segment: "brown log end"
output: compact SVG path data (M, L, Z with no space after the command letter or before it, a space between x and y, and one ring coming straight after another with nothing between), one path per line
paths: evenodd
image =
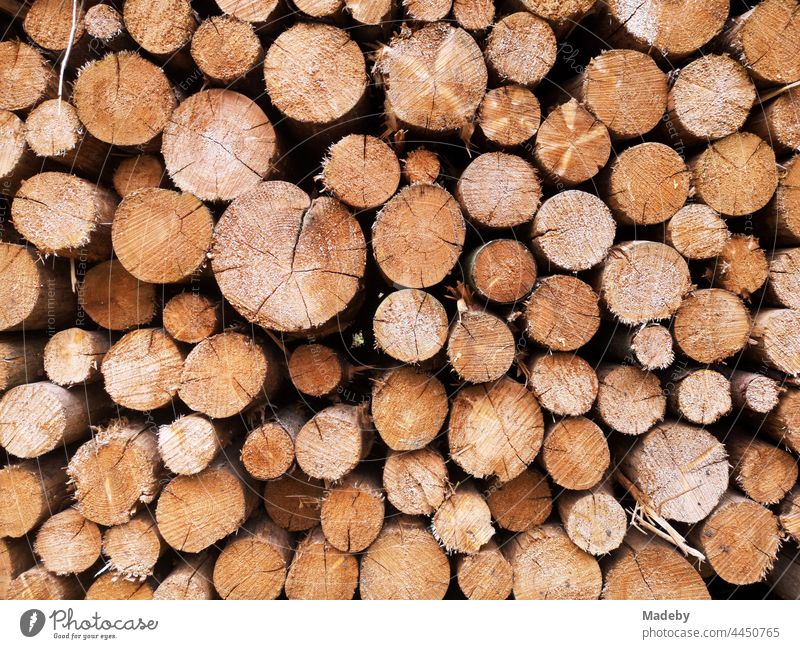
M755 315L746 354L750 357L780 372L795 376L800 372L800 312L789 309L762 309Z
M327 480L339 480L355 468L368 452L371 446L371 436L364 427L364 414L360 407L340 404L322 409L300 429L295 440L295 451L298 464L303 471L311 477Z
M693 203L684 206L673 215L666 225L665 241L687 259L692 260L713 258L718 256L731 236L726 224L716 211L706 205L699 203Z
M541 279L525 305L525 333L535 342L556 351L572 351L589 342L600 326L600 313L597 295L588 284L574 277L566 275L553 275Z
M216 598L216 592L213 585L212 576L214 561L213 557L206 551L195 555L183 555L177 561L176 567L163 579L154 593L153 600L211 600Z
M202 22L192 36L191 47L191 55L198 67L207 78L223 84L231 84L243 77L258 65L263 54L261 44L252 26L247 22L228 15L211 16Z
M559 416L577 416L588 412L598 395L598 379L594 369L588 362L575 354L565 352L540 353L532 357L528 364L529 378L529 387L542 407Z
M708 267L705 274L711 281L713 285L739 295L747 300L752 294L763 286L769 275L769 265L765 252L759 245L758 239L750 235L737 235L732 236L728 239L714 264Z
M424 148L420 147L409 152L403 161L402 170L404 180L409 184L423 183L426 184L433 184L437 179L441 173L441 165L438 155L434 152Z
M159 532L155 521L149 512L144 512L139 514L127 523L110 527L103 533L102 544L102 551L113 571L120 574L126 578L143 579L153 574L154 567L162 554L165 546Z
M73 576L57 576L49 572L43 566L35 566L15 577L9 587L8 598L14 600L62 600L79 599L84 595L79 581Z
M322 530L327 541L335 548L343 552L362 552L375 540L384 524L384 500L379 480L370 474L363 472L353 472L345 477L342 481L330 489L321 505L320 518Z
M516 352L516 341L508 325L500 318L486 311L470 309L460 314L456 322L452 325L447 344L447 354L450 365L462 380L474 383L483 383L497 380L507 372L513 363Z
M298 544L287 575L285 586L286 595L289 600L352 600L358 584L358 561L356 557L337 549L326 540L321 529L318 527L313 530Z
M536 263L530 250L521 242L511 239L497 239L483 244L469 254L465 263L465 273L470 284L482 298L501 304L511 304L522 300L532 291L537 275Z
M108 335L100 331L88 331L77 328L70 328L58 332L50 338L44 350L44 369L52 382L59 385L69 387L77 384L94 382L100 378L100 366L105 355L111 345Z
M553 499L549 485L545 477L538 470L529 467L522 473L510 481L495 485L490 490L487 497L487 501L492 517L497 523L501 527L512 532L522 532L542 524L546 521L552 511Z
M321 397L334 393L348 381L350 368L339 354L334 350L324 345L314 343L299 346L293 350L288 361L288 372L292 383L299 392L312 396Z
M220 331L222 327L221 305L205 295L193 292L185 292L177 295L169 300L165 305L163 311L163 324L167 333L176 340L188 343L198 343L212 336Z
M113 175L113 185L116 192L123 198L131 193L146 189L160 187L164 179L165 168L160 159L152 155L143 154L123 159L115 169Z
M158 430L158 439L159 453L167 470L182 475L193 475L207 468L220 452L230 441L230 433L223 426L212 421L201 415L195 413L180 417L170 424L160 426Z
M791 248L780 250L774 250L769 260L769 275L766 290L768 299L774 304L796 310L800 310L800 248Z
M423 448L418 450L405 452L391 452L385 462L383 474L383 485L390 503L401 512L412 515L431 515L443 503L448 489L448 474L444 459L438 452L430 448Z
M100 556L101 544L101 532L97 525L85 518L73 508L69 508L48 518L42 525L37 533L34 548L41 559L44 567L50 572L57 575L77 574L90 568Z
M373 320L373 328L376 346L390 356L404 363L415 363L430 359L440 351L447 339L448 317L442 304L438 299L426 292L415 289L403 289L388 294L377 308Z
M511 84L487 91L479 107L477 118L477 123L487 140L502 147L512 147L520 145L532 138L540 128L541 112L539 101L531 91L523 86ZM542 140L541 131L536 141Z
M31 531L54 511L59 511L67 499L66 476L63 466L63 457L47 456L36 461L29 461L18 464L8 464L0 470L0 497L4 503L14 503L14 506L5 506L0 509L0 537L8 537L19 538Z
M151 584L147 581L129 580L113 573L105 573L95 580L86 591L85 600L152 600L154 592Z
M558 486L576 491L588 489L596 485L602 478L610 464L610 453L605 436L600 428L592 421L583 417L567 417L550 425L545 433L542 450L542 463L547 472Z
M539 84L555 63L557 52L557 45L555 35L547 22L538 16L524 11L511 14L502 18L494 24L485 46L485 57L490 70L499 79L532 88Z
M730 412L732 408L731 385L727 378L718 372L710 369L698 369L692 371L678 381L674 388L669 392L668 401L673 412L692 423L700 425L711 425Z
M662 390L661 383L657 375L629 365L602 364L598 369L599 387L597 394L596 412L601 421L611 428L627 435L640 435L648 430L657 422L663 419L666 411L667 400Z
M789 453L768 443L743 432L733 431L723 438L731 458L732 474L738 485L745 494L760 504L767 505L778 503L797 482L798 470L796 459Z
M102 327L114 330L123 330L150 323L155 316L157 310L155 288L154 284L142 282L133 276L117 261L106 261L93 266L85 275L78 294L78 299L82 308L90 318Z
M459 587L466 597L471 600L506 600L511 593L513 585L513 571L511 566L497 546L495 542L491 540L477 552L470 555L460 556L456 563L456 575Z
M12 111L28 109L38 103L48 95L52 96L51 92L55 85L55 76L41 54L33 47L19 41L10 40L0 43L0 103L0 109Z
M450 552L457 552L465 554L473 554L488 542L495 533L491 520L491 512L485 500L472 482L463 482L445 500L437 510L432 519L432 531L435 538Z
M628 528L628 521L624 510L607 485L600 485L591 491L570 492L562 494L558 500L559 515L568 537L581 549L595 556L607 554L620 546Z
M126 29L134 40L147 52L157 55L167 55L175 52L188 43L197 26L197 22L189 0L130 0L124 4L123 17Z
M324 487L322 481L309 477L298 469L294 469L278 479L267 482L264 489L264 498L265 508L271 519L286 530L293 532L308 530L319 524L321 503L324 497Z

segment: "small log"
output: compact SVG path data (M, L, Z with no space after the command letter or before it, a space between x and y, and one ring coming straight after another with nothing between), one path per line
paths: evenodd
M124 198L131 193L146 189L160 187L165 177L165 168L163 162L153 155L143 154L125 158L117 166L113 173L113 185L116 192Z
M148 581L128 580L112 573L106 573L95 579L85 593L85 600L119 600L123 601L152 600L154 593L153 587Z
M752 360L763 364L780 372L795 376L800 372L800 312L789 309L762 309L755 315L748 345L745 353Z
M763 213L764 230L768 233L769 240L781 245L795 245L800 244L800 155L796 155L784 164L783 169L779 174L778 185L772 199Z
M63 600L82 599L84 594L79 581L73 576L57 576L49 572L43 567L37 565L20 574L11 582L8 592L8 600Z
M450 584L451 572L447 557L421 519L403 515L394 517L387 521L378 537L362 556L359 582L361 599L369 599L442 600Z
M749 312L743 303L736 295L722 289L711 288L694 291L683 300L675 315L673 330L676 346L688 357L700 363L715 363L734 355L747 345L752 324Z
M373 321L373 328L376 347L392 357L404 363L416 363L432 358L441 350L447 339L448 317L443 306L439 300L427 292L415 289L402 289L388 294L376 309Z
M447 551L468 554L474 554L489 541L495 532L491 522L491 513L486 502L473 483L469 481L460 484L444 501L437 510L432 519L432 531L434 536L444 547Z
M638 137L650 131L658 125L667 106L668 86L666 75L661 71L651 57L643 53L625 49L606 51L591 59L585 70L575 78L564 83L566 92L580 102L596 117L607 126L613 140L625 140Z
M404 30L394 36L378 55L375 69L385 88L385 113L390 130L409 128L416 131L445 133L469 130L486 89L488 74L483 55L474 39L465 30L443 23L427 24L417 31Z
M501 528L514 532L523 532L542 524L548 519L552 510L553 500L550 488L546 478L535 468L529 467L522 473L510 481L493 485L488 494L487 501L492 517Z
M196 93L181 103L173 113L164 130L161 149L167 170L174 183L185 192L189 192L201 200L214 201L229 201L256 187L274 166L278 155L275 132L269 119L254 101L242 94L226 89L210 89Z
M97 525L85 518L73 508L68 508L46 519L40 528L35 539L34 550L41 559L45 569L56 575L76 574L88 569L100 558L101 544L101 532Z
M161 582L154 592L153 600L211 600L217 598L213 583L214 558L207 552L202 552L194 555L182 555L177 559L175 567Z
M97 264L87 271L78 291L78 300L81 307L92 320L104 328L121 331L150 323L156 315L157 306L156 302L155 285L141 281L134 277L117 261L113 260Z
M0 509L0 537L8 537L19 538L31 531L55 511L59 511L67 501L66 475L63 467L64 459L58 453L35 460L6 465L0 469L0 500L7 504Z
M176 99L162 69L133 52L126 51L118 53L111 53L101 59L90 63L82 69L74 85L73 100L79 118L91 135L104 142L119 146L129 146L144 145L160 134L170 119L176 104Z
M155 499L161 486L162 463L158 451L155 430L142 420L128 420L123 418L112 421L97 431L92 439L79 447L69 462L67 472L75 487L76 509L87 519L104 526L127 524L141 504L147 505Z
M194 475L207 468L216 458L225 446L230 443L231 431L222 424L195 413L180 417L170 424L160 426L158 430L158 438L159 452L166 468L173 473L181 475Z
M731 235L725 222L715 210L699 202L686 205L676 212L666 224L665 237L665 242L673 247L688 260L709 259L716 257L721 254Z
M780 544L781 538L777 517L764 507L734 491L730 490L723 495L718 505L706 519L693 528L690 538L705 555L714 571L723 580L736 585L752 584L763 580L775 561Z
M450 455L454 462L468 473L478 478L495 476L504 483L521 474L535 457L541 446L544 430L542 413L536 398L522 385L506 376L495 382L470 386L458 392L452 404L448 436Z
M350 380L353 368L338 352L324 345L314 343L301 345L294 349L288 361L288 368L289 376L294 387L301 393L317 397L322 397L335 394Z
M18 386L5 393L0 401L0 443L6 451L20 458L31 458L38 457L60 446L65 446L89 436L90 426L104 420L113 413L113 405L99 385L88 386L83 389L69 390L46 381L42 381Z
M523 86L511 84L487 91L479 107L477 115L477 123L486 140L501 147L512 147L520 145L532 138L540 127L541 113L539 101L533 93ZM456 7L462 3L456 2Z
M672 377L670 388L667 396L668 405L672 413L692 423L705 426L715 423L722 417L730 413L732 407L731 386L729 380L722 374L714 370L702 368L689 371L679 377Z
M243 78L258 66L263 56L263 51L259 39L250 23L227 15L211 16L202 22L192 36L191 47L191 55L201 72L212 82L224 85L230 85Z
M197 26L197 21L189 0L127 0L124 5L123 16L126 29L139 46L151 54L158 55L172 55L189 42Z
M534 88L540 83L554 65L557 54L557 46L555 34L547 22L534 14L523 11L508 15L495 22L487 39L484 52L489 71L495 79Z
M215 418L229 417L240 413L256 404L272 398L280 387L285 372L276 349L260 342L247 335L230 331L226 331L201 341L186 357L180 377L179 397L193 410Z
M539 129L534 149L534 154L536 161L543 173L546 182L557 187L578 185L594 177L608 162L611 151L611 143L607 127L573 98L553 109L548 115Z
M732 474L737 484L746 495L755 501L764 505L772 505L782 500L786 494L797 483L798 473L797 461L791 454L775 446L741 430L732 430L722 437L731 460Z
M362 114L368 80L364 56L357 44L344 30L326 24L301 22L280 33L268 50L264 62L264 76L267 92L273 105L290 120L290 125L300 132L323 133L327 139L336 136L335 125L350 125ZM307 101L312 95L315 101Z
M48 340L43 356L43 367L50 381L58 385L69 387L83 383L92 383L101 379L100 366L105 355L112 343L108 334L101 331L88 331L77 328L70 328L58 332ZM31 340L27 343L31 347Z
M240 314L264 328L287 332L308 332L332 322L351 304L360 286L366 262L366 244L359 224L345 208L334 199L323 197L312 201L299 187L283 182L265 182L233 203L215 225L212 268L223 295Z
M104 358L101 367L106 391L116 403L124 407L141 411L146 411L166 405L176 396L181 385L181 375L184 363L184 354L177 344L159 329L138 329L125 335L109 349Z
M468 555L459 556L456 561L455 571L459 587L464 595L471 600L507 600L513 587L513 569L493 540L489 540L478 552Z
M0 336L0 391L5 391L17 386L42 379L45 372L45 346L48 340L43 337L25 335L21 336L5 334Z
M385 29L387 23L392 24L397 16L397 7L394 0L344 0L344 5L346 10L357 24L355 30L359 40L366 39L371 39L376 36L380 36L386 33Z
M518 600L539 599L570 600L585 600L598 599L602 588L602 577L599 565L596 559L576 546L559 525L548 523L518 534L503 547L503 552L513 568L513 597Z
M304 409L298 405L285 407L276 413L274 420L263 423L249 432L242 447L242 463L250 475L259 480L272 480L278 478L290 469L295 461L295 450L294 443L297 433L307 420Z
M1 538L0 543L0 599L8 599L11 582L34 565L35 561L27 539L21 539Z
M796 87L790 87L769 102L763 103L754 111L747 126L747 130L754 133L766 141L778 152L785 154L790 154L800 149L800 90Z
M782 529L796 542L800 541L800 487L795 486L793 490L789 492L779 506L779 522Z
M752 78L761 85L769 86L789 83L800 80L800 18L795 0L764 0L745 13L731 18L720 36L720 44L736 58L744 64Z
M222 309L220 303L205 295L193 291L181 293L172 298L165 304L162 315L164 328L169 335L177 341L189 343L198 343L220 332L222 328Z
M733 370L729 375L731 386L731 394L734 407L738 410L743 409L759 414L767 414L777 406L782 388L776 380L765 375L741 370Z
M337 549L327 541L320 527L315 527L297 546L286 578L285 589L288 600L352 600L358 584L359 567L357 557Z
M596 0L569 0L565 2L553 2L549 0L514 0L514 4L547 20L556 34L560 37L571 31L578 22L593 9Z
M322 170L319 177L326 190L331 192L337 199L358 210L378 208L389 200L397 190L400 180L400 164L394 151L384 142L372 136L351 134L344 137L331 146L322 164Z
M601 193L617 220L622 223L632 225L650 225L662 223L672 217L685 203L689 195L691 175L681 156L672 148L664 144L653 142L647 142L629 148L617 155L600 177Z
M756 90L746 71L742 65L726 55L705 55L690 63L679 71L670 89L665 122L680 138L681 143L685 145L703 143L729 136L742 128L756 99Z
M617 476L623 486L632 493L638 502L649 507L659 516L680 522L695 523L705 518L718 503L728 484L728 467L727 454L723 445L708 432L698 427L676 422L667 422L655 426L635 440L632 446L618 455L619 469ZM677 455L675 449L681 449Z
M406 157L402 162L402 169L403 179L409 184L421 183L428 184L433 184L437 179L441 173L441 164L436 153L422 147L420 147L409 152Z
M63 260L44 260L33 250L21 245L0 242L0 319L0 331L36 330L53 329L69 325L76 315L76 299L71 287L68 268Z
M403 513L413 515L431 515L441 506L449 489L447 469L443 457L433 449L427 447L418 450L405 452L391 451L385 461L383 472L383 486L389 501L394 507Z
M594 369L589 363L576 354L564 352L536 353L528 362L528 385L542 407L559 416L577 416L588 412L598 395L598 379Z
M800 310L800 248L789 248L781 250L774 250L769 258L769 275L765 290L765 295L769 303L778 306L796 310Z
M561 494L557 501L559 516L565 531L570 540L581 549L595 556L607 554L620 546L628 529L628 522L625 511L614 495L610 482L604 480L587 491L572 491Z
M278 19L283 8L282 3L278 0L220 0L216 3L221 11L238 19L258 24L271 25Z
M778 555L772 570L766 577L771 586L771 592L783 599L790 600L795 600L800 599L800 561L795 550L790 547L785 547Z
M465 214L475 226L486 228L505 228L518 226L532 221L537 210L541 196L541 187L535 169L530 163L515 155L499 152L481 154L468 165L461 175L456 186L455 195Z
M641 327L628 328L615 325L608 343L604 349L615 360L630 364L632 362L647 371L666 369L673 363L674 357L672 335L666 326L655 324L649 324Z
M28 147L26 143L24 122L16 115L9 111L0 109L0 199L10 200L16 192L22 181L40 171L40 163Z
M613 247L594 278L595 288L598 292L602 303L623 324L642 324L648 321L668 318L678 310L684 295L691 289L691 279L687 263L674 248L658 242L640 240L620 243Z
M211 243L214 221L211 213L205 205L192 194L175 192L164 189L153 188L137 191L123 199L116 211L112 228L112 238L114 251L122 266L140 281L160 284L185 281L198 271L206 262Z
M630 528L619 550L615 552L604 566L604 585L602 598L606 600L711 600L706 584L689 561L679 554L673 546L655 536L647 536L634 528Z
M214 567L213 576L214 587L222 599L241 600L265 600L276 599L282 592L292 553L290 535L266 516L260 515L245 524L237 535L229 540L217 559Z
M403 188L384 207L378 214L372 226L372 248L375 261L381 271L389 281L395 284L412 288L424 288L440 283L456 264L461 253L466 233L466 226L458 203L447 191L436 185L416 184Z
M379 479L368 472L357 471L347 475L342 481L331 488L322 503L320 514L321 527L326 540L335 548L343 552L355 553L365 550L376 538L384 524L384 499Z
M706 268L705 275L711 282L713 286L718 287L739 295L745 299L749 299L751 295L763 286L769 275L769 265L765 252L759 245L758 239L750 235L742 235L736 234L729 238L715 261Z
M16 40L0 41L0 101L0 110L17 111L28 110L45 99L55 96L57 87L56 76L47 61L34 47Z
M303 471L311 477L327 480L339 480L352 471L369 452L372 444L372 433L366 428L365 415L361 407L342 404L338 404L323 409L308 421L297 434L295 441L295 447L297 463Z
M800 454L800 390L787 389L780 395L777 406L764 417L759 417L758 421L763 422L761 430L775 441L784 445L797 454Z
M592 421L583 417L567 417L548 426L544 438L542 449L541 462L555 484L563 488L579 491L589 489L597 485L603 477L610 464L610 454L607 442L602 430Z
M464 263L466 279L480 297L501 304L511 304L522 300L532 291L537 275L536 263L530 250L521 242L511 239L496 239L483 244L468 254Z
M104 48L108 50L119 51L123 49L134 49L132 41L124 30L125 28L123 17L116 8L109 4L97 4L87 8L84 17L84 25L86 32L92 39L91 46Z
M553 275L541 278L524 307L525 332L531 340L554 351L572 351L584 345L594 336L600 325L600 313L597 295L587 283L568 275Z
M265 508L271 519L281 527L291 532L308 530L319 524L321 503L324 497L324 486L321 481L306 475L300 470L296 468L291 470L277 480L267 482L264 489L264 500Z
M46 157L63 166L83 174L95 180L103 176L111 147L101 142L86 132L78 117L76 109L67 101L60 99L50 99L41 103L30 112L25 123L25 139L31 150L39 157ZM60 199L64 198L57 190L55 198ZM96 186L95 190L98 194L103 189Z
M774 150L763 140L752 133L735 133L709 145L707 149L689 160L689 166L692 172L696 199L708 205L721 214L731 217L735 217L753 213L767 205L777 188L778 176Z
M391 449L398 451L414 450L423 448L435 438L441 429L447 415L449 406L445 389L441 382L434 376L419 372L410 367L399 367L385 372L374 379L372 391L371 414L375 427L381 438Z
M102 541L102 551L112 571L121 575L125 578L142 580L152 575L157 562L164 552L166 547L150 512L145 511L138 514L128 522L108 528L103 534Z
M604 202L592 194L583 191L571 190L559 193L546 200L536 214L531 231L533 249L541 263L550 269L569 272L586 270L602 262L613 244L616 231L616 224L609 209Z
M510 369L517 351L515 338L506 322L489 312L474 306L467 306L463 301L459 301L459 315L451 327L447 345L447 355L450 365L460 379L473 383L482 383L496 380L503 376Z
M411 20L423 22L435 22L443 19L449 14L454 0L404 0L403 4L407 17Z
M166 542L176 550L193 553L201 551L237 530L251 514L257 504L257 494L254 485L238 461L238 453L228 453L226 457L217 460L201 472L191 476L175 476L164 488L159 497L156 509L156 518L159 531Z

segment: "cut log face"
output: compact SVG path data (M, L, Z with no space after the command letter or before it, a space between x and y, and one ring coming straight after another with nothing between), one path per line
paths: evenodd
M659 515L672 520L694 524L706 517L718 503L728 484L728 459L724 446L709 433L700 428L683 423L669 422L655 426L638 438L632 447L619 459L621 471L647 505Z
M494 541L491 540L477 552L470 555L459 556L456 563L456 574L459 587L468 599L475 600L506 600L511 593L513 585L513 571L511 565L502 554Z
M295 460L295 448L294 443L297 433L307 420L307 416L303 408L290 406L279 411L276 415L274 421L268 421L249 432L242 447L242 461L247 472L258 480L274 480L289 471Z
M800 312L789 309L763 309L757 313L753 321L753 326L750 336L751 343L746 350L746 354L754 360L765 364L769 367L795 377L800 371Z
M262 184L233 203L225 212L215 228L212 256L212 268L223 295L247 319L265 328L286 332L309 331L333 321L353 300L360 286L366 262L366 244L359 224L343 206L332 198L321 197L313 201L299 188L288 183L272 181Z
M556 39L552 29L545 20L529 12L518 12L504 17L495 23L487 40L485 50L486 61L493 75L500 79L532 88L539 84L555 62L557 51Z
M74 103L81 121L92 135L103 142L120 146L133 146L147 143L162 132L176 107L176 99L163 71L157 66L133 52L110 53L102 59L92 62L80 72L74 86Z
M376 309L373 321L373 327L376 345L388 355L404 363L415 363L430 359L440 351L447 339L448 317L441 302L428 293L415 289L403 289L389 294Z
M800 310L800 248L791 248L780 250L775 250L769 258L769 275L766 290L768 299L774 304L796 310Z
M527 468L524 472L508 482L496 484L490 490L487 497L487 501L492 517L497 523L501 527L512 532L523 532L544 523L550 515L552 510L553 500L550 488L546 478L534 468Z
M450 11L454 0L407 0L403 3L407 17L413 20L425 22L434 22L444 19Z
M183 555L178 558L176 566L161 582L154 592L153 599L158 600L211 600L216 598L216 592L213 585L212 576L214 564L214 558L207 551L194 555Z
M501 304L510 304L522 300L531 292L537 277L536 263L530 250L521 242L510 239L497 239L485 243L470 253L465 263L467 279L472 287L482 298Z
M353 472L345 477L341 482L329 490L322 504L320 514L321 527L325 538L335 548L343 552L360 552L366 549L375 539L383 526L385 509L383 495L378 478L366 472Z
M485 500L472 482L466 482L459 485L444 501L432 518L432 532L448 551L466 554L474 554L489 541L495 532L491 522L491 513Z
M124 198L131 193L150 188L158 188L162 184L165 174L165 168L163 162L158 158L152 155L144 154L123 159L116 168L113 174L113 185L116 192Z
M674 358L672 335L667 327L657 324L649 324L642 327L625 328L615 325L604 349L613 359L628 364L633 363L648 371L665 369L672 365Z
M351 554L338 550L326 540L320 527L316 527L297 546L286 578L285 589L288 600L352 600L358 584L359 567L357 558Z
M319 127L336 123L356 111L363 98L367 85L366 64L361 50L345 31L329 25L308 23L299 23L280 34L268 51L264 63L264 75L267 93L275 107L297 124Z
M183 292L172 298L165 304L163 312L163 324L167 333L177 341L189 343L198 343L219 332L222 327L222 320L221 305L209 297L195 292Z
M323 409L308 421L298 432L295 442L296 459L301 469L311 477L327 480L339 480L354 469L370 450L372 439L371 434L365 429L363 412L360 407L340 404Z
M44 350L43 365L49 379L55 384L68 387L82 383L94 382L101 378L100 365L111 344L110 336L102 331L87 331L76 327L60 331L50 338ZM29 341L26 353L35 355L35 341Z
M769 266L765 252L759 245L758 239L749 235L740 235L736 234L729 238L713 265L709 265L705 273L714 286L727 290L740 296L746 300L764 285L769 275Z
M655 536L649 537L634 529L630 529L620 549L604 566L604 584L602 598L609 600L707 600L711 598L704 581L688 560L679 554L674 548Z
M33 47L19 41L10 40L0 43L0 109L12 111L27 110L48 96L53 96L55 87L55 76L43 56Z
M174 473L182 475L193 475L207 468L220 452L230 441L230 435L228 430L201 415L192 414L176 419L173 423L160 426L158 432L159 452L166 468Z
M531 91L523 86L511 84L487 91L480 105L477 116L477 122L488 141L503 147L513 147L523 144L536 134L540 124L541 112L539 101ZM543 137L541 132L537 141ZM454 5L458 7L459 1Z
M708 369L699 369L690 372L685 376L679 379L668 395L668 402L672 411L692 423L700 425L711 425L730 412L732 408L731 385L727 378L718 372Z
M10 111L0 109L0 179L3 185L2 196L11 197L19 185L21 181L39 171L39 165L35 157L26 145L26 125L17 115Z
M287 531L294 532L308 530L319 524L321 503L324 497L324 486L322 481L309 477L298 469L294 469L278 479L266 483L264 490L264 500L265 508L271 519Z
M372 248L376 263L388 280L402 286L413 288L424 288L440 283L456 264L461 253L466 234L466 226L458 203L447 191L435 185L416 184L404 188L384 206L377 216L372 228Z
M665 241L675 249L688 260L709 259L716 257L722 252L731 235L724 220L711 208L700 203L687 204L676 212L668 222L666 226Z
M101 525L108 526L127 523L141 504L149 504L154 500L161 486L162 461L159 455L155 431L142 421L118 419L99 429L91 440L82 445L75 453L69 463L67 472L75 487L76 508L84 517Z
M706 150L688 162L692 171L696 199L705 203L721 214L731 217L736 217L753 213L766 205L775 192L778 182L778 177L774 151L764 140L750 133L736 133L709 145Z
M84 594L79 581L73 576L57 576L49 572L43 566L35 566L15 577L9 587L8 598L14 600L61 600L80 599Z
M86 519L73 508L69 508L48 518L39 529L34 545L35 552L41 557L44 567L50 572L57 575L76 574L88 569L100 558L101 542L101 532L96 524Z
M528 363L529 387L538 400L541 406L558 416L575 416L584 414L590 409L598 394L598 379L593 367L581 357L571 353L561 352L537 354Z
M152 585L148 582L130 581L112 573L105 573L95 580L86 591L85 600L152 600L154 593Z
M169 55L188 43L197 26L196 20L189 0L132 0L125 3L123 15L126 29L137 43L147 52L157 55Z
M555 351L572 351L589 342L600 326L600 313L597 295L587 283L568 275L553 275L541 279L525 305L525 333L535 342Z
M384 464L383 485L388 499L393 506L403 513L413 515L429 515L435 512L444 500L449 488L447 468L444 459L437 451L427 447L418 450L405 452L391 451Z
M344 360L335 350L320 344L299 345L291 354L288 361L288 370L291 381L295 388L301 392L311 396L320 397L333 394L349 380L350 368Z
M754 111L747 128L766 141L777 151L784 153L791 153L800 149L800 95L800 90L796 87L788 89L773 100L761 106L759 110Z
M217 4L222 11L227 14L248 22L255 23L268 23L277 15L280 4L279 0L220 0Z
M375 379L372 392L371 413L375 427L381 438L392 450L405 451L420 449L432 442L441 429L448 413L449 405L445 388L437 378L408 367L391 369Z
M165 545L160 535L155 521L149 512L142 512L126 523L110 527L103 533L102 544L102 550L112 570L126 578L141 580L153 574L154 567L165 549Z
M553 109L541 125L536 140L534 151L536 161L543 172L545 181L555 185L575 186L595 176L607 163L611 152L611 143L607 127L578 103L574 98Z
M28 461L17 464L8 464L0 470L0 499L9 505L0 508L0 537L9 537L18 538L24 536L55 511L59 511L67 501L66 474L63 467L63 458L58 453L32 461Z
M767 414L777 406L782 389L777 381L765 375L745 371L735 370L730 375L732 401L735 408L748 410L760 414Z
M386 93L386 111L391 128L406 127L425 132L459 131L471 123L486 90L488 74L483 55L475 41L466 31L443 23L433 23L413 32L403 32L395 36L379 53L376 70L382 75Z
M256 187L269 172L277 157L277 149L275 132L268 118L255 102L246 96L229 90L211 89L192 95L175 110L164 130L162 145L162 151L167 169L172 179L180 189L207 201L229 201Z
M450 566L446 556L421 519L405 516L399 516L387 521L378 537L362 556L360 578L360 594L363 599L389 599L430 600L443 599L448 588L451 576Z
M124 29L124 22L122 16L113 6L106 4L99 4L87 8L84 18L84 24L87 34L104 42L110 41L115 37L120 35Z
M777 406L763 418L763 431L776 441L783 444L796 453L800 455L800 390L788 389L780 395Z
M531 232L532 241L534 250L542 261L560 271L580 271L589 269L603 261L614 242L616 225L609 209L603 201L590 193L574 190L559 193L544 202L535 217Z
M140 325L145 325L151 322L155 316L157 308L156 304L155 285L140 281L132 275L117 261L112 260L94 265L85 275L78 296L81 307L91 319L104 328L115 330L124 330Z
M199 270L205 262L210 247L214 222L210 210L192 194L154 188L141 190L126 197L116 210L112 231L113 249L122 266L135 277L143 282L160 283L178 282L188 278Z
M462 389L456 396L452 405L448 435L450 454L456 464L475 477L481 478L494 475L503 482L510 480L521 474L537 454L541 446L544 431L542 413L536 398L520 384L504 376L497 382L477 385Z
M797 543L800 538L800 488L795 487L786 497L782 502L779 508L779 521L782 529Z
M43 378L45 371L45 351L48 340L44 337L30 336L19 336L12 334L0 335L0 390L2 391Z
M111 347L104 357L101 367L106 391L117 404L134 410L145 411L166 405L176 396L181 385L181 374L184 364L184 354L175 342L158 329L138 329L127 334Z
M764 212L765 229L778 244L793 245L800 243L800 156L795 156L785 163L784 168L779 175L778 185L773 197Z
M27 539L20 539L2 538L0 541L0 596L4 599L8 599L10 586L12 581L21 574L33 566L35 560Z
M605 436L600 428L592 421L583 417L567 417L548 427L544 438L542 450L542 463L555 483L561 487L574 490L584 490L595 486L602 478L610 464L610 453Z
M628 527L628 521L623 507L615 497L610 485L605 481L588 491L566 492L560 496L557 502L559 514L565 531L570 539L581 549L595 556L604 555L618 548L622 542Z
M503 320L488 312L475 309L469 309L459 315L457 320L453 323L448 340L447 351L448 359L452 368L461 379L474 383L483 383L497 380L507 372L513 363L516 352L516 346L514 336L509 327Z
M726 434L723 439L731 459L732 473L737 484L747 496L764 505L777 504L797 482L798 470L796 459L789 453L771 444L740 431L733 431Z
M601 421L611 428L627 435L640 435L646 432L657 422L663 419L666 411L667 400L657 375L629 365L602 364L598 369L599 386L595 410Z
M561 527L552 523L543 525L515 536L502 548L513 569L513 597L518 600L531 599L579 600L598 599L602 588L602 577L599 565L596 559L576 546L568 537Z
M441 173L441 164L436 153L427 149L420 147L409 152L403 161L403 179L409 184L423 183L426 184L433 184L437 179Z
M487 228L505 228L517 226L531 221L538 207L541 196L541 188L535 169L530 163L515 155L498 152L482 154L469 164L462 174L457 184L455 195L465 214L476 226Z
M191 48L191 56L206 77L218 83L231 84L243 77L257 66L263 53L260 42L253 28L249 23L230 16L211 16L202 22L192 37Z

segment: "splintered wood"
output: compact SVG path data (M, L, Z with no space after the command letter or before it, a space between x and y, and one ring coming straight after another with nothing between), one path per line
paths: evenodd
M677 2L673 0L261 0L84 2L58 1L0 2L0 547L0 599L655 599L800 598L800 4L795 0Z

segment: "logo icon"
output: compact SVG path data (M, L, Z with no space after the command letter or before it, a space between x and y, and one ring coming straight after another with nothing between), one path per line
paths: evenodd
M45 622L45 615L41 610L35 609L26 610L21 616L20 621L20 630L23 635L27 637L33 637L40 633L44 626Z

